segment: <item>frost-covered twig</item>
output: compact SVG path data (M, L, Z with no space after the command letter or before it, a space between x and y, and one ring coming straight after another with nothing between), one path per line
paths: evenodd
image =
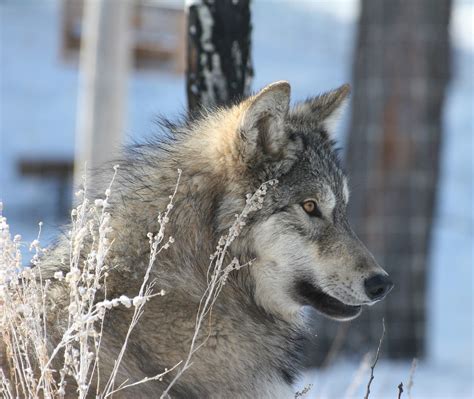
M31 267L23 267L21 253L21 235L16 235L12 238L6 218L2 214L3 206L0 202L0 301L1 309L0 328L3 344L1 350L6 357L10 371L10 382L2 369L1 375L3 391L7 392L16 397L20 396L29 397L34 396L38 386L42 387L45 397L51 397L55 386L51 370L45 366L48 360L46 339L46 330L44 326L45 316L45 299L49 284L40 278L36 279ZM31 244L30 248L34 253L31 263L36 264L42 252L39 243L41 228L41 222L37 239ZM37 380L35 373L38 367L42 368L44 377L41 385Z
M200 332L231 272L249 264L241 265L235 257L228 265L224 264L230 245L239 235L245 225L245 220L250 213L261 208L268 187L277 181L266 182L252 195L248 195L246 204L226 234L219 241L208 268L208 285L201 299L196 317L194 333L187 357L162 373L136 381L123 381L118 387L115 382L131 334L143 313L145 303L152 297L165 294L164 290L154 293L155 280L150 281L151 270L159 253L174 242L172 236L163 244L165 229L178 187L181 171L173 194L165 212L158 217L159 231L154 235L149 233L150 253L149 263L138 294L133 299L123 295L116 298L107 298L107 280L109 269L106 259L113 244L113 233L109 203L113 181L117 173L118 165L103 199L89 200L86 194L86 186L76 194L81 198L81 202L71 213L71 228L68 239L69 250L65 258L60 260L61 269L56 271L53 277L44 278L41 263L41 256L45 251L39 245L40 236L32 243L31 248L35 253L32 260L33 268L23 266L20 249L21 236L11 237L7 220L1 215L2 207L0 203L0 323L2 338L5 344L10 379L0 369L0 389L3 396L8 398L23 397L65 398L67 380L74 380L78 399L89 396L92 383L96 385L95 397L104 399L124 389L154 380L161 380L165 374L180 368L161 397L166 397L172 386L191 365L192 357L210 336L211 330L201 338ZM134 307L132 319L121 349L103 390L100 381L100 351L103 333L103 323L106 312L117 306ZM64 323L59 340L52 348L47 317L56 305L53 296L49 298L53 287L66 294ZM57 358L61 352L63 356L61 363ZM53 360L58 369L52 370ZM99 292L103 299L97 300Z
M181 176L181 170L178 170L178 179L173 193L170 197L165 213L158 216L159 230L155 235L148 233L150 248L150 254L149 261L138 295L133 301L134 309L132 320L130 324L124 341L118 356L114 363L114 367L102 393L102 397L106 398L110 396L114 393L129 386L134 386L155 379L159 379L168 372L168 370L153 377L147 377L137 382L120 387L116 389L114 387L116 376L128 343L129 338L133 330L137 324L143 312L143 307L147 299L151 297L153 293L153 288L156 281L149 282L150 273L155 263L156 258L163 249L167 249L175 240L170 236L166 244L161 245L164 238L165 228L169 220L169 214L173 208L173 201L177 192ZM162 290L159 294L163 295L166 293ZM174 369L178 365L174 365L170 370Z
M385 334L385 323L383 318L382 321L382 332L376 353L376 355L373 363L371 366L371 374L370 379L367 385L366 394L364 398L364 399L368 399L370 394L370 387L372 382L374 378L374 370L378 361L381 347Z
M411 391L413 387L414 383L414 376L417 366L417 362L418 362L417 358L412 359L412 363L409 375L409 379L407 385L407 390L408 398L411 399L412 399L412 396Z
M151 377L146 377L141 380L138 381L133 383L127 384L122 383L117 389L108 393L108 396L111 396L117 392L121 390L141 384L145 383L150 381L157 380L161 381L165 375L172 371L181 365L182 362L180 361L171 368L169 369L165 368L164 372Z
M313 384L309 384L305 386L301 391L297 391L295 394L294 399L302 398L306 396L312 388L313 386Z
M12 238L6 218L2 214L3 207L0 202L0 332L4 344L1 348L0 358L7 363L8 377L2 368L0 375L0 390L4 397L26 397L65 398L67 379L74 379L78 398L86 398L94 378L97 386L96 397L104 398L126 387L125 383L114 390L114 382L130 334L143 312L143 305L153 296L164 295L164 291L153 293L154 281L149 281L151 268L161 250L168 248L173 241L172 236L161 246L164 235L164 230L177 188L181 171L179 171L178 181L165 213L159 216L160 230L155 236L150 236L150 262L137 297L129 298L123 295L117 298L107 299L107 279L109 268L106 259L113 244L113 234L109 204L112 187L118 168L116 164L113 177L103 199L89 200L86 194L86 181L83 189L78 192L81 202L71 213L71 228L68 236L69 250L66 258L57 261L63 266L54 273L55 284L66 296L65 322L58 342L52 348L46 318L56 305L53 297L47 298L51 293L52 281L44 278L41 263L41 256L45 251L39 244L40 234L29 248L35 252L31 262L35 267L23 267L20 247L22 243L19 234ZM109 391L100 392L100 351L103 329L103 321L107 310L117 306L134 307L134 315L125 341L107 385ZM160 378L178 365L160 375L129 384L129 386ZM60 368L56 372L51 367L54 359ZM61 363L57 358L60 352L64 353ZM99 291L104 299L97 301Z
M0 367L0 393L4 399L14 399L15 397L11 389L11 385L4 373L3 368Z
M273 186L277 181L271 180L262 184L253 195L248 194L245 207L240 214L235 215L236 219L228 231L227 235L222 236L219 240L215 252L210 257L211 261L209 265L207 274L208 280L208 285L200 301L196 318L194 332L188 354L178 372L161 395L160 399L167 398L171 389L184 372L192 365L191 361L193 356L207 340L210 335L210 331L200 344L197 345L197 340L203 323L207 316L211 311L214 304L220 292L224 286L230 272L241 268L247 265L240 265L238 260L235 257L228 265L224 267L224 262L230 246L234 240L238 237L246 223L245 220L249 214L262 208L263 201L267 192L268 186Z

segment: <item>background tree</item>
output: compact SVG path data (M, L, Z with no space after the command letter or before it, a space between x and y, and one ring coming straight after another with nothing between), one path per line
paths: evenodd
M199 0L189 2L187 10L188 14L187 37L187 92L189 111L195 111L201 106L211 106L229 104L249 93L253 73L251 61L251 37L250 0L235 1L231 0Z
M390 273L396 285L390 296L350 324L344 342L346 348L358 351L376 348L381 331L381 320L384 316L387 330L383 351L392 357L409 357L423 355L425 349L426 283L430 238L436 194L442 133L442 107L449 76L450 51L448 26L450 18L451 0L363 0L353 70L352 120L347 145L346 163L353 189L350 208L350 216L354 229L374 254L379 263ZM333 323L327 322L317 328L319 348L324 348L333 338L338 327Z
M127 82L132 62L131 41L131 18L133 11L133 5L131 0L116 1L112 0L86 0L84 4L83 33L80 55L80 81L78 105L78 120L76 136L76 149L74 177L76 187L81 185L86 163L88 172L115 157L122 142L122 133L124 129L127 104Z

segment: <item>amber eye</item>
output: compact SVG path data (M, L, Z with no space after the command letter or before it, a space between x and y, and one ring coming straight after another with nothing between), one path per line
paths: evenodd
M315 201L311 200L308 200L303 202L302 206L306 213L311 216L316 217L322 217L322 214Z

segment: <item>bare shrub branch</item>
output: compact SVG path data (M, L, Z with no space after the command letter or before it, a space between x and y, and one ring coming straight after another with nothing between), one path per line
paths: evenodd
M262 208L263 201L266 194L268 185L272 186L278 181L272 180L262 184L253 195L248 194L246 204L240 215L236 215L236 219L228 231L228 234L220 238L215 252L210 257L211 261L209 265L207 273L208 279L208 285L200 301L195 323L195 328L188 354L178 372L162 394L160 399L168 398L170 390L181 376L191 365L191 360L193 356L205 343L210 335L210 331L201 343L197 345L197 340L203 323L210 312L220 292L224 286L230 272L241 268L248 265L240 265L235 257L228 265L224 267L224 262L229 248L232 243L239 235L245 225L245 220L249 214Z
M306 396L309 393L313 386L313 384L309 384L305 386L301 391L297 391L295 394L294 399L302 398Z
M68 235L68 252L64 259L59 260L61 268L54 272L54 277L43 278L41 255L46 252L39 244L40 233L30 248L34 253L31 263L37 267L23 267L20 247L22 243L20 235L12 238L6 218L2 216L2 204L0 204L0 330L5 349L0 349L0 359L8 364L9 376L0 368L0 391L5 398L27 397L65 398L67 379L73 379L78 399L82 399L89 395L93 380L96 385L95 397L105 399L124 389L154 380L161 380L168 373L179 369L161 397L168 397L168 393L177 380L192 364L192 357L208 339L211 333L200 335L201 327L212 311L213 306L225 284L230 273L249 264L241 265L235 257L229 264L225 264L230 245L238 237L245 225L245 220L249 214L261 208L268 186L275 184L275 180L263 183L253 195L248 194L246 204L225 236L220 238L215 252L211 257L207 275L208 285L201 299L196 317L194 333L187 357L170 368L157 375L130 382L126 380L116 387L116 379L131 334L144 311L145 303L152 297L166 294L163 290L153 293L156 280L150 280L150 273L159 254L175 241L171 236L165 243L165 229L182 174L179 170L176 186L165 211L158 216L159 230L155 235L149 233L150 254L149 262L137 297L129 298L123 295L116 298L107 298L107 278L110 270L106 260L114 241L109 200L119 165L115 165L113 177L103 199L90 200L86 194L86 185L77 193L81 203L71 211L71 228ZM102 391L100 381L100 355L105 313L117 306L134 307L130 325L111 373ZM63 330L58 343L52 348L46 319L50 305L48 295L58 286L67 296ZM59 370L53 370L50 365L63 352ZM98 302L97 295L100 291L104 298Z
M70 299L66 303L65 326L58 343L52 348L48 334L46 317L48 313L47 300L51 290L51 280L42 278L41 255L47 252L39 245L40 232L29 248L35 252L31 262L35 267L26 267L22 264L21 247L21 236L17 235L12 238L6 218L2 214L3 206L0 202L0 328L3 344L0 350L0 358L11 374L9 379L2 367L0 375L0 390L4 397L26 397L65 398L67 378L71 378L76 382L78 398L86 398L94 377L100 382L100 361L99 357L103 328L103 322L106 312L116 306L134 307L134 314L123 346L104 392L100 392L98 383L96 396L104 398L127 386L123 383L118 389L114 389L114 382L130 334L143 312L143 306L152 297L165 292L153 293L154 281L149 282L150 270L161 250L167 249L174 240L171 236L166 243L162 244L169 213L173 207L172 202L177 191L181 172L179 171L176 187L165 212L158 217L160 228L156 236L150 236L150 262L138 294L135 298L122 297L107 299L107 278L109 270L106 260L114 241L109 208L109 200L118 168L116 164L113 176L103 199L89 200L86 194L86 186L76 194L82 201L71 212L71 228L68 235L68 253L65 259L58 260L62 268L54 273L54 278ZM65 352L58 370L51 370L51 364L61 351ZM170 370L166 370L163 374L153 377L147 377L143 382L160 378ZM103 292L104 299L97 302L97 294ZM129 387L142 382L132 382ZM50 306L55 307L54 301Z
M367 385L366 393L364 399L368 399L370 395L370 389L372 382L374 379L374 370L378 361L381 347L382 345L385 334L385 323L383 318L382 321L382 334L380 338L374 361L372 365L371 366L371 375L369 381Z
M398 399L401 399L402 393L404 392L403 387L403 382L400 382L399 386L398 384Z
M158 215L159 231L155 235L148 233L150 248L150 253L149 262L137 297L134 298L134 311L131 322L127 331L126 336L118 356L114 363L114 367L101 396L106 398L117 392L130 386L134 386L155 379L159 379L177 366L173 366L171 370L165 370L164 372L153 377L147 377L139 381L114 389L114 385L118 370L123 358L131 334L143 313L143 307L147 299L153 295L153 289L155 281L148 282L150 277L151 270L155 263L157 257L163 250L168 248L175 240L170 236L166 244L161 245L164 238L165 229L166 225L169 220L169 214L173 208L173 201L177 192L181 176L181 170L178 170L178 177L173 194L170 196L170 200L167 206L165 213ZM161 294L164 295L164 290Z

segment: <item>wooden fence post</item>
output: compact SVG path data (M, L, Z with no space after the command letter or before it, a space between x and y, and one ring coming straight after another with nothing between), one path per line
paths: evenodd
M131 40L130 36L132 4L131 0L85 0L84 8L83 29L82 41L80 53L80 83L78 105L78 116L76 136L76 149L74 179L74 185L78 186L82 181L85 163L88 170L93 169L117 155L116 150L121 146L127 109L126 105L127 97L127 83L131 60Z

